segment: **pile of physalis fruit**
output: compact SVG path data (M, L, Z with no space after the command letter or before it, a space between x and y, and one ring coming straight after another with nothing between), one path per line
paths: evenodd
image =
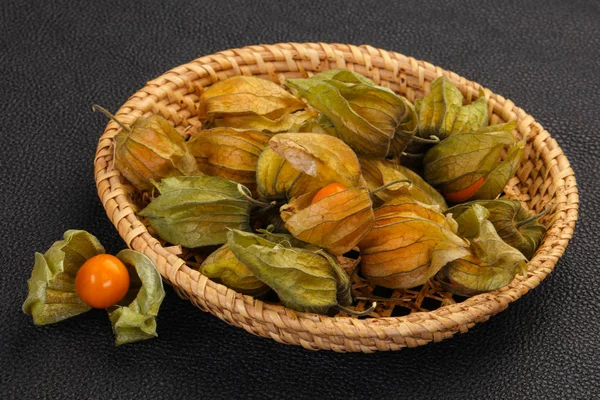
M207 277L240 293L277 302L297 311L329 314L368 315L374 306L361 312L351 309L357 298L351 282L393 289L410 289L436 279L444 290L463 297L506 287L518 273L525 274L527 261L533 256L545 233L545 227L516 200L498 198L519 165L526 143L513 137L516 121L489 126L488 106L484 95L465 106L462 93L444 76L432 81L429 93L414 103L354 72L336 68L305 79L286 79L284 87L258 77L238 76L215 83L202 92L197 107L201 125L180 135L168 121L157 115L141 117L128 127L114 118L122 128L114 138L114 165L146 200L137 213L153 235L194 255L199 262L187 262ZM45 285L46 296L50 296L51 284ZM35 306L24 308L35 316ZM140 327L130 321L132 332ZM131 306L116 308L127 313ZM40 298L39 287L31 288ZM93 242L89 237L83 238L87 245ZM134 266L137 260L123 260ZM153 291L160 285L153 281Z

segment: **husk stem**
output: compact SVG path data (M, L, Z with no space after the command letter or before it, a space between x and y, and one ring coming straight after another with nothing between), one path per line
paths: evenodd
M425 153L410 153L402 152L401 155L408 158L418 159L419 158L423 158L425 155Z
M267 211L271 209L278 204L276 201L270 203L266 203L255 199L251 196L251 192L247 187L243 185L238 183L237 188L240 194L247 200L252 204L256 206L261 208L261 211Z
M516 223L515 226L517 229L525 225L538 220L550 212L550 208L548 205L543 211L531 217Z
M115 122L128 133L131 132L131 129L125 125L114 116L114 115L104 108L98 105L93 104L95 105L92 105L92 110L95 111L99 111Z
M440 140L437 136L433 135L429 136L429 138L424 138L414 135L407 135L401 132L397 131L394 136L398 136L413 141L420 143L431 144L436 144L440 142Z
M356 311L337 304L336 308L341 311L351 315L354 316L360 317L362 316L366 316L373 312L377 306L377 302L373 302L371 306L367 310L361 311Z

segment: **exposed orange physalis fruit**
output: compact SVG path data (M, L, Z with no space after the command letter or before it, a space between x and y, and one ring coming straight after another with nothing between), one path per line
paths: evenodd
M87 260L78 271L75 281L75 290L78 296L87 304L95 308L108 308L118 303L128 293L130 282L130 278L126 267L117 257L107 254L99 254Z

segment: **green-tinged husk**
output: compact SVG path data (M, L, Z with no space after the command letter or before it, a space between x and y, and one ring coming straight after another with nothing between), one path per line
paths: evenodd
M366 186L373 192L374 200L378 198L377 205L393 199L398 196L409 196L422 203L438 206L440 211L444 211L447 207L446 203L442 195L426 182L418 174L404 166L385 160L370 160L361 158L359 159L362 169L362 173L366 182ZM392 185L381 190L377 189L390 184Z
M326 257L316 252L303 248L290 246L284 241L278 243L266 239L256 234L232 230L228 234L228 245L237 258L246 265L251 272L275 291L284 305L298 311L325 313L338 305L348 305L351 298L349 294L350 289L349 278L339 266L333 257Z
M546 228L524 208L520 202L516 200L506 199L497 199L488 201L480 200L458 205L451 208L446 211L456 217L460 217L460 215L470 209L473 205L477 204L484 207L488 210L489 214L488 220L493 224L500 238L511 246L517 249L528 259L532 258L540 244L546 232Z
M160 194L151 201L149 205L137 214L146 218L152 227L162 239L168 242L192 248L225 243L228 229L250 230L249 217L251 205L239 191L236 183L219 177L203 176L195 177L177 177L169 178L155 184Z
M205 276L241 293L253 296L259 296L264 294L269 291L269 287L254 276L250 270L241 262L235 257L228 244L224 244L208 256L201 265L198 270Z
M484 207L478 204L473 204L461 212L456 219L459 226L458 233L463 237L469 240L471 245L471 254L457 261L448 263L440 275L440 279L447 283L447 289L451 291L455 285L459 294L469 294L495 290L507 285L513 280L517 273L525 274L527 260L521 252L506 243L501 239L493 225L489 220L490 212Z
M423 284L449 262L469 254L468 243L456 235L456 224L450 216L445 217L434 209L409 201L399 202L392 207L384 206L375 210L375 221L372 230L359 244L362 258L361 271L364 277L371 283L390 288L410 288Z
M410 102L386 88L376 85L371 81L363 76L347 70L329 70L307 79L288 79L285 85L295 91L298 96L305 99L310 105L325 115L335 128L335 135L341 139L353 149L357 154L365 157L376 158L385 157L389 152L392 139L397 130L409 130L416 118L414 108Z
M43 325L58 322L88 311L92 308L81 300L75 291L75 282L78 271L87 260L99 254L104 254L104 248L94 236L83 230L69 230L64 233L64 239L56 242L43 254L36 252L36 261L31 277L28 281L29 293L23 305L23 311L32 316L35 325ZM161 276L150 259L145 255L136 251L127 249L118 253L116 257L127 266L130 279L129 290L120 303L107 310L114 332L116 345L148 339L156 336L156 317L164 295Z
M158 336L156 332L157 325L156 318L165 295L161 276L154 264L145 254L136 251L125 249L116 255L128 268L131 277L133 277L129 293L119 305L107 310L112 326L116 345L136 342L149 339ZM134 296L133 300L129 301Z
M425 180L454 202L462 202L472 198L482 198L491 199L497 197L501 192L509 178L513 176L522 154L522 144L515 145L516 140L511 132L514 127L514 123L510 123L486 128L476 132L454 134L436 145L427 152L423 161ZM509 157L505 163L499 163L500 156L506 148L509 152Z
M28 296L23 305L23 311L32 316L35 325L43 325L57 322L88 311L92 308L82 301L75 292L75 278L79 269L89 258L105 252L97 238L85 231L79 230L69 230L64 233L64 240L57 241L43 254L35 253L35 264L30 278L27 283L29 290Z

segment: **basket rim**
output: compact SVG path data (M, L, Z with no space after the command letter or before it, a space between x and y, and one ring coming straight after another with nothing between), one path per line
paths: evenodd
M529 272L526 278L518 277L509 285L501 289L473 296L460 303L444 306L432 311L422 311L403 316L360 319L349 317L334 317L293 311L281 305L265 303L214 282L187 266L185 262L151 236L135 214L135 208L129 196L129 190L120 180L120 174L109 161L113 158L112 138L120 128L113 121L109 122L99 140L94 163L94 174L99 196L109 218L129 247L144 253L154 261L162 275L182 295L201 308L232 324L243 328L251 333L272 338L280 342L299 344L306 348L357 351L393 350L407 346L411 347L450 337L456 332L462 332L494 315L536 286L551 272L572 236L578 213L578 192L574 174L563 151L540 124L509 100L484 89L491 108L505 120L518 119L517 128L539 152L548 149L539 160L547 165L546 176L557 180L560 184L544 188L544 176L534 182L543 191L552 190L552 199L557 198L550 227L538 251L529 263ZM408 90L407 97L412 101L408 79L417 82L422 89L437 76L445 75L469 98L476 98L481 85L421 60L365 45L360 46L319 43L280 43L269 45L259 45L227 50L193 60L172 69L150 81L124 103L115 115L127 123L147 112L160 113L177 126L193 120L191 99L199 88L229 75L263 75L275 81L279 79L277 66L302 76L327 69L332 65L353 69L370 77L378 84L384 74L395 79L399 87Z

